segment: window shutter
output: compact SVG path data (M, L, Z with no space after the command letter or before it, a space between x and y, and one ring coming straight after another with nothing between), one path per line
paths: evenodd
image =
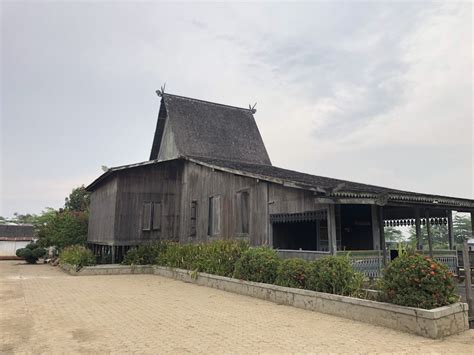
M162 213L161 202L157 202L153 203L153 230L155 230L160 231L161 229Z
M220 234L221 216L221 212L220 214L221 208L221 201L220 196L215 196L214 199L213 209L214 219L213 217L214 224L213 235L218 235Z
M190 236L192 237L196 237L196 230L197 212L197 201L192 201L191 204L191 215Z
M246 191L236 193L236 204L237 226L237 233L242 234L248 234L249 232L249 193Z
M247 192L242 192L241 195L241 225L241 233L248 234L249 232L249 218L250 216L249 211L249 193Z
M151 202L147 202L143 204L142 224L142 230L147 230L147 231L151 230L151 218L152 204Z
M220 234L221 222L221 200L220 196L214 196L209 198L209 202L208 231L208 236L212 236Z

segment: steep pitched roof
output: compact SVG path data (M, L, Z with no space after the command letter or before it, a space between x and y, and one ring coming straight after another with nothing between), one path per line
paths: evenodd
M270 160L251 110L194 99L165 93L162 97L159 115L150 157L150 160L166 160L176 158L180 156L199 156L253 163L271 165Z

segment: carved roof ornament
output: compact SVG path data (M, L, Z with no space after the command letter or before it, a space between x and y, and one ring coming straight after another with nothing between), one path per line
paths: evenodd
M156 90L157 95L160 97L162 97L165 92L166 85L166 81L163 86L160 86L162 87L158 90Z
M249 104L249 110L253 113L251 114L255 114L257 110L256 110L255 106L256 108L257 103L255 102L253 106Z

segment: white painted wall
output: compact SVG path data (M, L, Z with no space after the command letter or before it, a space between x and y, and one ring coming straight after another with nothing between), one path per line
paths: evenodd
M16 256L16 250L22 248L23 248L31 242L29 241L0 241L0 257L5 256Z

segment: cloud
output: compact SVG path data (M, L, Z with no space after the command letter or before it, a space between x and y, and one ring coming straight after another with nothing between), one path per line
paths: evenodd
M60 206L73 184L86 184L101 173L100 165L112 166L146 160L149 155L159 102L153 91L166 81L169 92L245 107L258 101L256 119L273 162L277 165L318 174L424 192L473 197L472 90L472 5L468 3L323 3L267 4L111 3L24 3L2 2L2 91L1 96L2 214L39 211L46 205Z

